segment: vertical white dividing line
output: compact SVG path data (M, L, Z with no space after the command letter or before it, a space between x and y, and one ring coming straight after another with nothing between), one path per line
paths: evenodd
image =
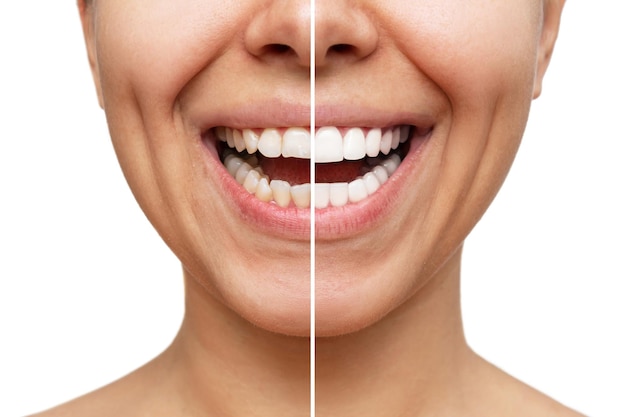
M310 147L311 151L310 168L311 199L310 208L310 417L315 417L316 413L316 393L315 386L316 376L315 369L316 371L315 311L315 209L315 139L315 43L315 0L310 0L310 122L311 142Z

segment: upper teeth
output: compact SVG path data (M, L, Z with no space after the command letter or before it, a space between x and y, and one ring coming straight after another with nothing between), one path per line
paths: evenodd
M315 183L315 208L324 208L330 206L339 207L351 203L357 203L378 190L397 169L402 159L397 153L388 154L409 138L410 126L402 125L397 127L365 129L356 127L346 129L343 137L338 127L322 127L317 130L315 136L315 163L339 162L343 160L359 160L368 157L362 175L350 182L328 183ZM263 171L255 154L257 151L267 158L286 157L310 159L310 131L300 127L289 127L283 133L277 128L266 128L260 134L251 129L238 130L226 127L216 127L215 132L218 139L227 143L228 147L237 151L226 150L222 156L224 165L229 173L249 192L261 200L268 202L272 201L282 207L288 207L291 203L300 208L310 207L311 201L311 184L299 184L293 185L281 179L270 179Z
M315 134L315 162L321 163L338 162L345 160L357 160L362 159L366 156L375 157L381 153L386 155L408 139L411 126L404 125L394 127L366 129L355 127L347 129L343 137L338 127L320 127ZM241 152L245 150L250 154L258 152L264 156L272 158L281 156L307 159L311 157L310 145L311 141L309 130L299 127L290 127L281 134L278 128L266 128L260 134L251 129L238 130L227 127L219 127L214 130L218 139L227 143L229 147Z

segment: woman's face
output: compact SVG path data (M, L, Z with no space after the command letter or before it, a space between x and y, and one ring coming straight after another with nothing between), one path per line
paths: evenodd
M408 299L450 259L493 198L508 170L522 135L531 99L538 92L558 21L541 0L472 1L428 0L410 3L403 0L316 0L316 157L330 161L317 166L317 186L316 237L317 332L321 335L341 334L367 326ZM295 186L309 182L307 148L310 119L310 2L295 0L253 0L236 3L196 0L104 0L95 2L83 13L89 49L101 102L106 111L114 146L131 188L150 221L181 260L188 275L202 284L211 295L246 319L267 330L294 335L309 334L310 222L306 188ZM246 148L258 154L244 166ZM406 142L389 151L388 141L399 141ZM362 158L366 154L382 154L376 158Z

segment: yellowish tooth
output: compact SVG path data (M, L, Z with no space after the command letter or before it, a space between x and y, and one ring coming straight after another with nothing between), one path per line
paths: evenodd
M236 173L239 168L244 162L241 158L233 154L230 154L225 158L224 163L225 166L228 172L229 172L231 176L235 177Z
M249 129L244 129L242 133L246 149L248 153L252 154L256 152L258 148L259 136L253 130Z
M292 157L306 159L310 159L310 132L306 129L299 127L291 127L284 132L282 139L282 150L281 152L283 157Z
M270 202L273 198L273 194L268 182L267 178L263 177L259 179L256 189L255 196L260 200L266 202Z
M250 193L252 194L256 193L257 187L261 178L261 176L258 172L254 170L250 170L244 180L243 184L242 184L245 189Z
M273 158L281 156L282 141L282 137L277 129L273 128L269 128L264 130L259 139L258 146L258 151L263 155L267 157Z
M292 199L295 205L299 208L306 208L310 206L310 200L311 194L310 192L311 188L310 184L306 183L308 184L293 185L290 190Z
M230 148L234 148L235 146L234 141L233 130L234 129L226 127L228 128L225 128L226 135L226 139L227 143Z
M233 129L233 140L235 145L235 149L239 152L242 152L246 147L241 131L237 129Z
M288 207L291 201L291 196L290 191L291 187L289 183L285 181L279 180L271 180L269 184L273 194L273 198L277 205L283 207Z
M243 162L238 169L234 176L236 180L239 184L243 184L248 174L252 169L250 165L245 162Z

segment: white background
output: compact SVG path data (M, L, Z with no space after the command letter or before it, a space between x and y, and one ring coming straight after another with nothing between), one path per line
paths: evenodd
M123 180L109 142L103 112L98 108L87 65L74 1L34 1L2 2L0 11L0 416L19 416L58 404L113 380L149 360L169 344L183 316L181 268L140 212ZM534 103L524 143L504 189L467 242L464 259L463 300L467 337L472 347L500 367L555 398L591 416L626 416L626 242L626 192L626 66L623 61L626 49L626 7L617 0L568 1L560 37L542 97Z

